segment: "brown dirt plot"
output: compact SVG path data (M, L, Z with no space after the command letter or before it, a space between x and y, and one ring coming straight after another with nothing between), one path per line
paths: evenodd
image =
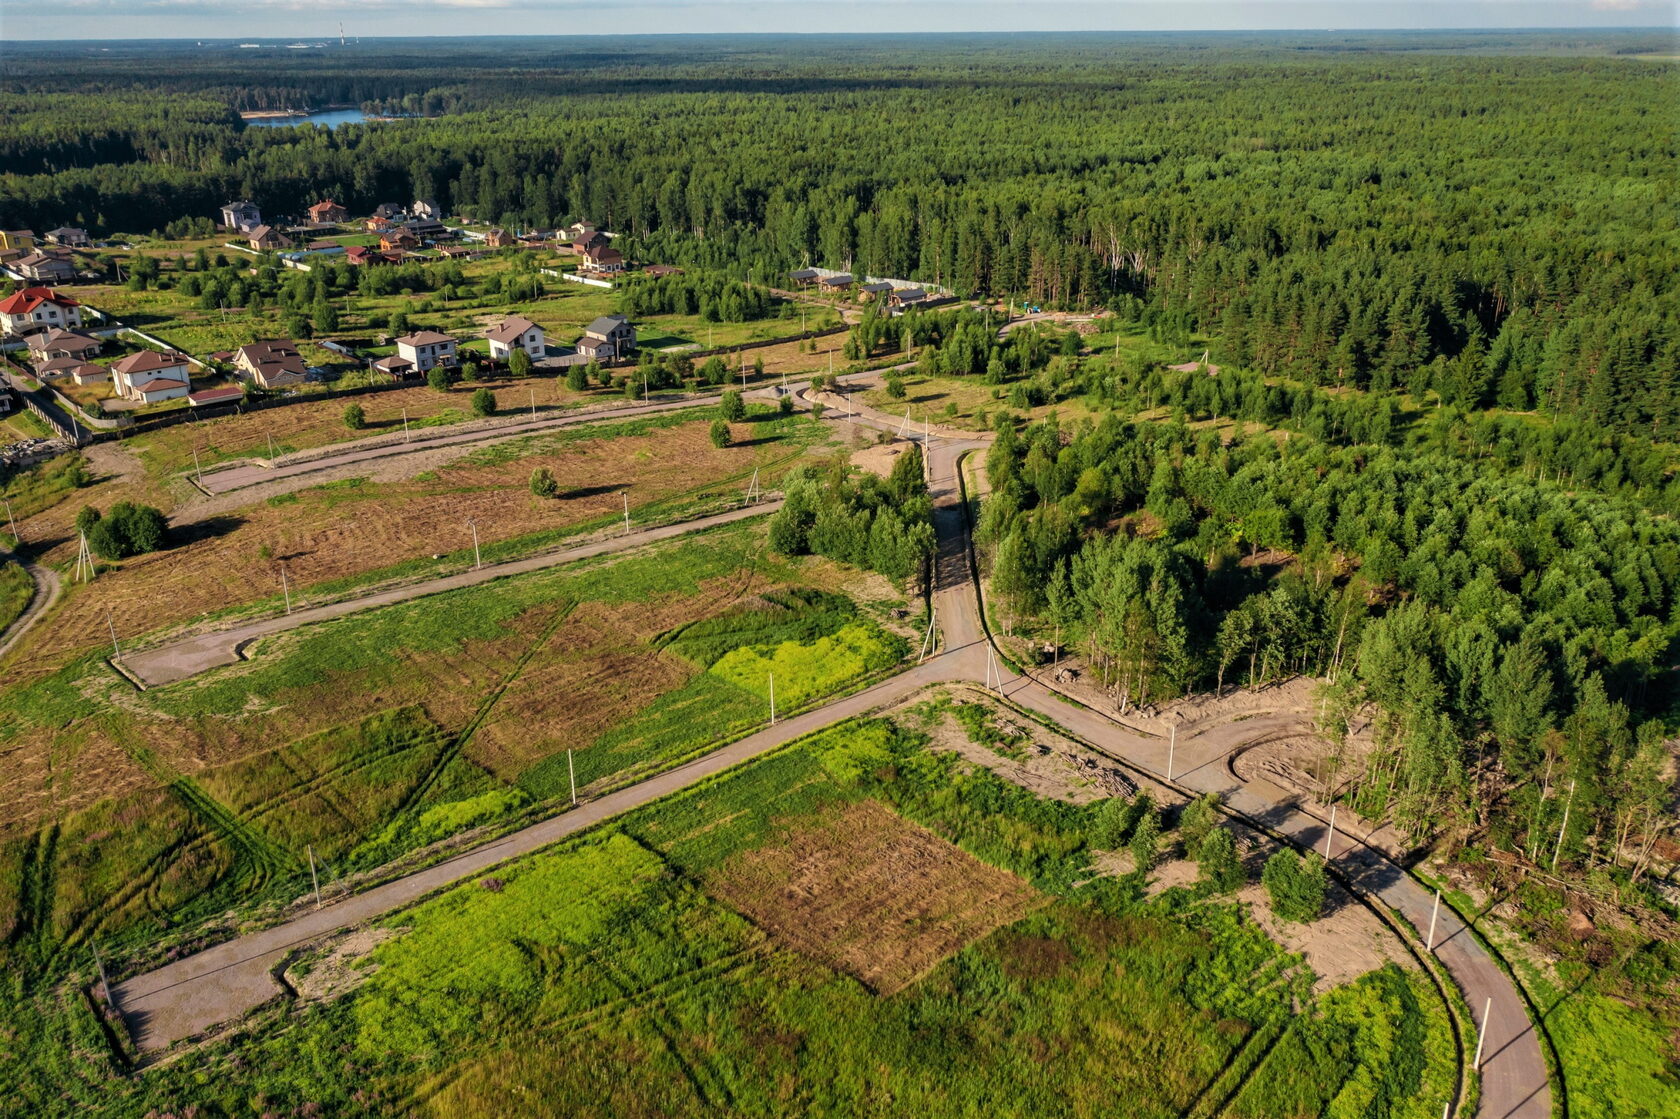
M784 943L858 979L879 994L891 994L910 984L947 956L991 930L1014 921L1041 903L1043 897L1012 873L989 866L878 803L867 799L794 824L779 843L736 855L713 876L708 888Z

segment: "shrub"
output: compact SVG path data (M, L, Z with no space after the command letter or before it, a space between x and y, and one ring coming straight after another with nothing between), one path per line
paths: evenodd
M717 419L712 422L710 429L710 436L712 444L716 447L723 448L730 446L732 442L732 436L729 424L724 419Z
M722 395L720 407L720 414L724 420L732 422L740 422L745 419L746 413L745 404L740 392L736 390L726 390Z
M450 387L450 379L447 369L441 366L434 366L427 374L426 380L429 387L439 392L448 392Z
M1129 847L1138 871L1147 873L1155 865L1161 831L1160 815L1151 801L1138 820L1132 832Z
M1327 879L1322 857L1310 852L1304 859L1292 849L1278 850L1267 862L1262 873L1262 882L1266 889L1274 911L1281 919L1303 923L1314 920L1322 913L1327 889Z
M795 400L791 393L782 395L778 400L777 408L780 414L784 416L791 415L795 409Z
M343 422L348 429L358 431L366 428L366 419L364 410L360 404L352 402L345 407L343 414Z
M1195 857L1205 839L1218 822L1217 806L1220 802L1217 794L1209 793L1186 805L1180 817L1179 830L1185 853Z
M75 526L80 534L89 534L99 522L101 518L100 510L90 505L86 505L78 512L75 519Z
M510 376L517 378L524 378L530 375L533 363L529 354L521 348L511 351L508 364Z
M558 495L559 489L556 479L550 470L545 467L538 467L533 471L530 481L530 488L533 495L544 498L553 498Z
M480 366L475 362L465 362L461 367L461 375L463 383L476 383L480 378Z
M821 401L812 403L812 414L813 418L820 420L826 411L826 407Z
M586 390L589 384L589 378L588 367L584 365L573 365L567 370L566 385L569 390L579 392Z
M1226 893L1234 890L1243 884L1244 873L1233 836L1228 829L1213 826L1195 847L1195 855L1203 881L1217 893Z
M474 391L471 400L471 411L475 417L484 417L494 414L496 410L496 402L494 394L490 389L482 387Z
M168 530L167 523L161 511L153 507L124 502L119 502L93 526L88 538L91 550L106 559L116 559L155 551L164 546Z
M889 374L885 380L885 388L888 396L895 400L904 400L907 396L907 391L902 379L895 374Z

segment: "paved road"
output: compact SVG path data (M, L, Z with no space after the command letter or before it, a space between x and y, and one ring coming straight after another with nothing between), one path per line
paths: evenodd
M688 533L774 512L781 504L779 498L706 517L604 538L563 550L496 564L365 596L301 610L224 629L189 636L123 656L120 665L145 687L155 687L181 680L210 669L239 662L242 649L256 639L303 626L443 592L628 549Z
M863 692L777 724L690 763L527 828L485 847L265 931L233 940L122 983L113 992L141 1050L155 1050L246 1012L280 993L269 973L288 951L300 944L406 905L444 886L663 796L841 719L887 707L930 683L986 680L993 663L971 577L971 554L956 470L962 454L986 446L982 439L935 436L926 443L938 541L934 600L942 641L939 652L921 665ZM1450 911L1443 908L1435 950L1479 1016L1491 1000L1479 1115L1491 1119L1550 1119L1550 1091L1539 1043L1516 989ZM1325 824L1273 785L1237 780L1225 761L1238 747L1274 733L1302 727L1301 712L1274 712L1201 730L1171 745L1174 781L1196 791L1219 791L1233 808L1309 847L1325 843ZM1008 700L1041 713L1092 745L1139 768L1165 775L1170 744L1122 726L1096 711L1069 702L1042 682L1001 669L1000 691ZM1332 859L1361 890L1397 910L1419 929L1428 928L1430 897L1413 879L1357 837L1338 834L1331 848ZM896 430L898 420L863 408L856 421Z

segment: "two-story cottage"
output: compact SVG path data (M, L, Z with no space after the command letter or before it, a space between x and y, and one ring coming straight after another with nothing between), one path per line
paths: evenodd
M248 242L251 249L259 252L274 251L292 247L294 243L290 237L269 225L264 224L251 229L248 234Z
M233 201L222 206L222 223L230 232L248 232L262 225L263 221L259 208L249 201Z
M622 253L606 244L592 246L583 252L586 269L602 273L613 273L625 271L626 263Z
M97 338L60 328L50 328L45 331L32 334L26 339L32 358L38 365L41 361L64 357L83 359L101 349L102 343Z
M35 236L32 230L0 230L0 250L31 250L35 244Z
M293 344L285 339L255 343L241 347L234 354L233 363L244 377L264 389L272 389L300 383L307 379L308 368Z
M521 316L513 316L486 332L491 357L498 360L505 360L516 350L522 350L533 358L542 358L546 355L545 334L542 328L530 320Z
M91 239L84 229L72 227L60 227L45 234L45 238L52 243L68 248L86 248L92 245Z
M347 209L334 201L328 199L307 207L311 222L335 224L348 220L349 215Z
M417 199L409 209L409 215L416 219L441 220L444 216L443 208L433 199Z
M594 320L585 329L584 335L577 344L577 351L591 359L607 361L627 356L635 351L637 344L636 330L623 315L607 315Z
M183 355L146 350L132 354L111 366L114 388L120 395L146 404L188 395L191 387L187 361Z
M79 303L47 287L39 286L22 289L0 302L0 336L24 336L36 331L54 328L77 329L83 325L82 309Z
M433 330L422 330L396 339L397 355L408 362L421 374L439 365L447 367L455 365L457 341L450 336Z
M27 280L45 284L66 282L76 279L76 270L74 264L63 257L34 252L13 262L11 266Z

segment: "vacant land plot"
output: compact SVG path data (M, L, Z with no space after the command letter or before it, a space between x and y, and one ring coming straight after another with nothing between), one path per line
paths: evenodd
M388 918L381 928L293 963L288 976L319 999L296 1012L260 1013L244 1025L238 1046L215 1046L137 1077L84 1075L26 1081L20 1099L42 1113L134 1113L162 1107L234 1111L256 1097L275 1112L591 1115L854 1114L1167 1117L1216 1113L1215 1103L1241 1093L1241 1115L1363 1114L1370 1099L1386 1100L1393 1119L1435 1119L1451 1069L1450 1036L1406 974L1389 969L1312 999L1304 972L1233 905L1145 901L1134 882L1100 878L1072 887L1087 859L1087 810L1039 799L880 721L844 725ZM33 1017L12 1011L19 1037L69 1029L66 1010L36 1004ZM25 1050L32 1070L57 1050L42 1042Z
M279 605L283 574L296 606L314 594L337 595L371 578L430 576L473 562L473 521L485 563L554 545L567 536L618 522L627 497L636 519L643 522L682 515L743 493L755 469L762 485L771 485L824 430L806 419L766 419L740 428L758 435L722 449L711 445L707 418L678 413L618 424L604 424L523 440L477 455L470 452L442 468L408 480L380 482L346 479L270 499L178 529L179 543L163 551L126 560L73 594L28 637L29 645L61 654L108 643L112 625L125 641L230 608L265 600ZM36 542L59 541L44 553L47 562L68 565L74 560L73 516L80 501L70 501L32 520L24 535ZM536 468L550 469L561 487L558 498L535 498L527 483Z
M709 878L709 889L785 943L862 981L877 993L889 994L904 988L945 957L999 925L1015 922L1043 898L1015 875L989 866L869 799L787 824L786 834L776 843L737 855Z

